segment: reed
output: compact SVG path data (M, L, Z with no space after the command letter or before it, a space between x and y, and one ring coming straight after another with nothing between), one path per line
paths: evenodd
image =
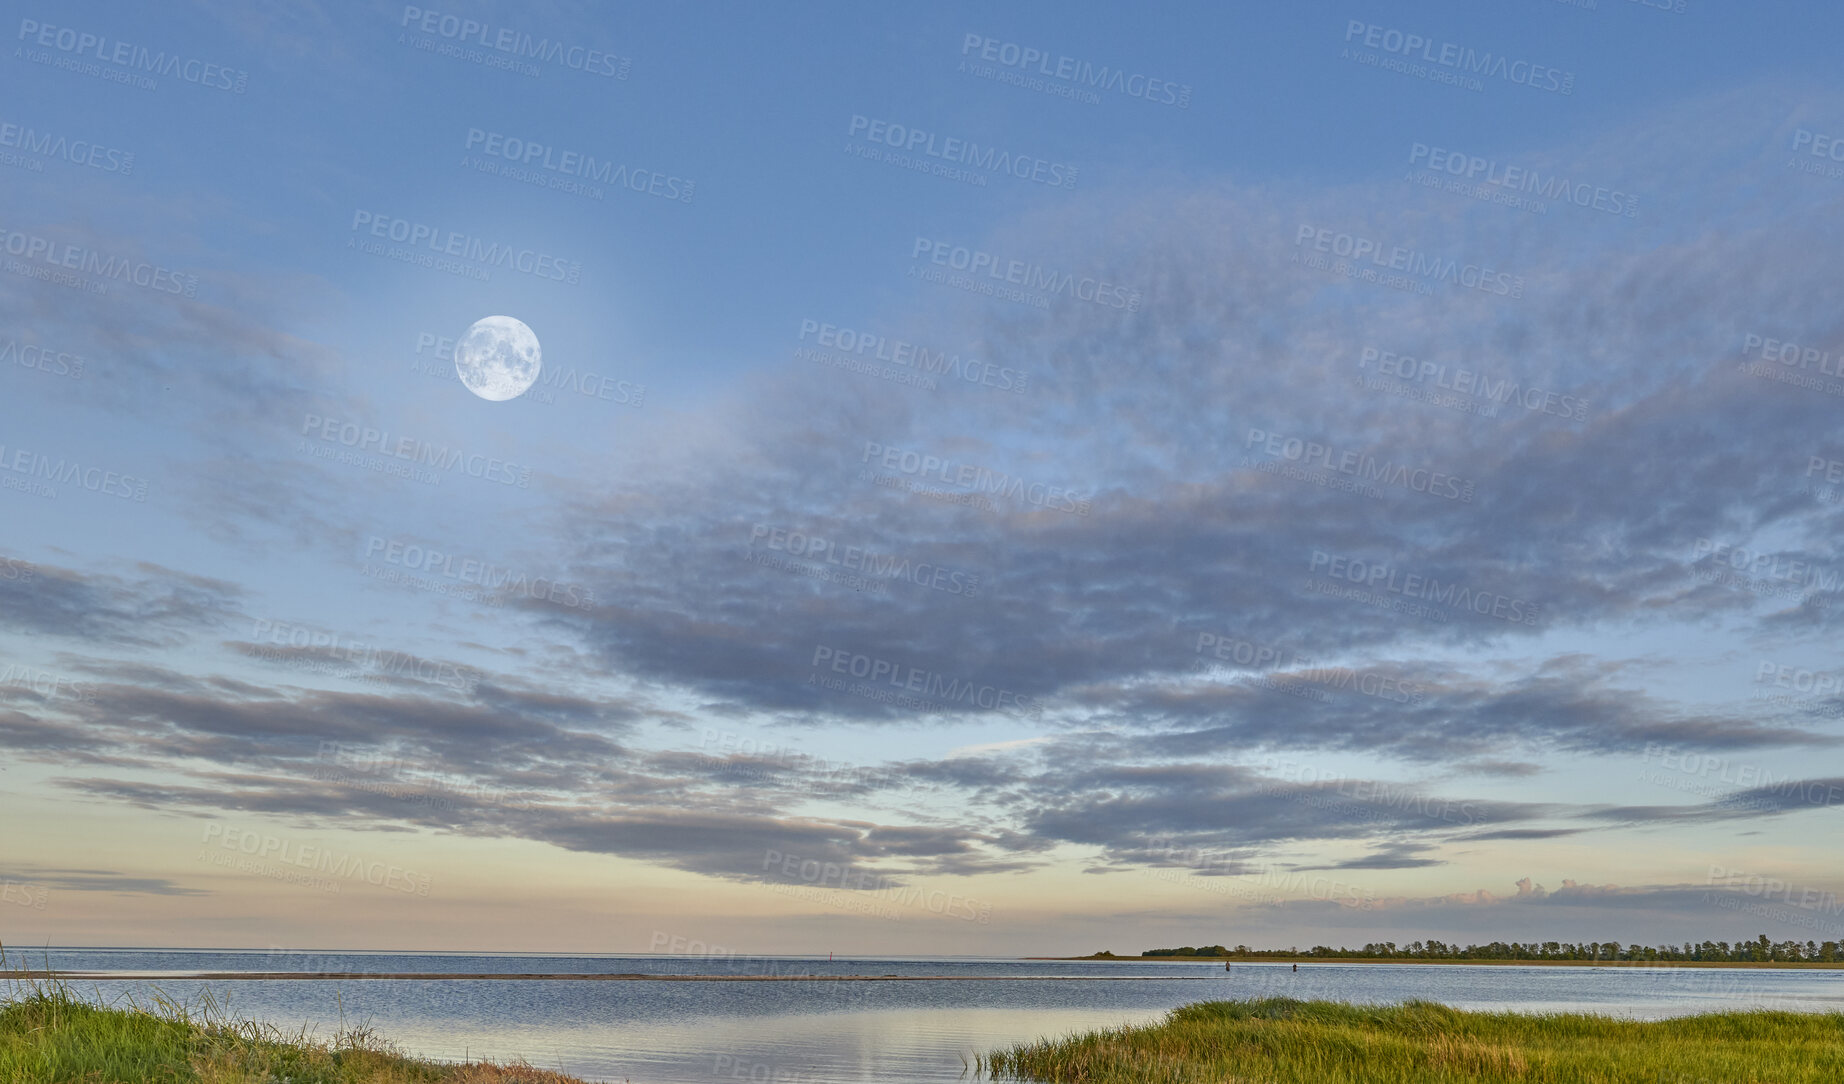
M421 1084L584 1084L579 1079L521 1064L443 1063L407 1057L367 1026L341 1026L332 1039L317 1039L303 1030L290 1034L268 1025L233 1018L208 995L195 1004L182 1005L156 992L150 1005L104 1006L82 999L62 983L35 979L15 982L0 1000L0 1080L10 1084L59 1084L78 1081L117 1084Z
M1115 1028L1012 1046L980 1057L979 1068L994 1079L1105 1084L1496 1084L1809 1084L1844 1081L1844 1013L1811 1014L1771 1011L1725 1012L1647 1021L1577 1013L1537 1014L1462 1011L1422 1000L1383 1007L1276 998L1194 1004L1175 1010L1157 1025Z

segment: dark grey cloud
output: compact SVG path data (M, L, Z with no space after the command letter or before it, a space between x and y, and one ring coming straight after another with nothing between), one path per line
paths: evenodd
M140 561L117 573L86 573L41 563L32 564L8 558L8 566L26 569L25 575L0 577L0 626L27 635L54 635L116 648L172 646L237 616L244 592L240 584Z
M1501 829L1476 833L1455 837L1456 841L1525 840L1559 838L1581 833L1586 829L1574 828L1562 828L1544 829L1529 828L1525 829Z
M1716 750L1838 746L1840 738L1808 726L1685 708L1594 671L1571 656L1534 667L1534 672L1509 680L1456 675L1444 669L1393 664L1360 671L1393 680L1376 695L1364 696L1354 681L1341 688L1332 683L1351 671L1345 667L1328 679L1325 670L1243 670L1206 684L1137 684L1089 690L1089 702L1111 721L1156 731L1149 746L1174 755L1196 755L1247 748L1377 750L1410 760L1441 761L1519 753L1638 753L1655 744ZM1415 689L1415 702L1401 703L1406 687Z
M1663 805L1616 805L1585 810L1578 814L1579 818L1606 823L1639 824L1688 823L1774 817L1786 814L1828 809L1844 805L1844 777L1789 778L1768 784L1726 792L1705 802Z
M1428 844L1395 844L1361 857L1321 866L1301 866L1302 870L1357 870L1368 869L1385 870L1419 868L1445 864L1441 859L1426 856L1426 852L1432 849Z
M45 887L46 891L65 892L92 892L170 896L202 896L210 893L177 884L167 878L138 876L107 869L42 867L27 865L0 869L0 882L18 881Z

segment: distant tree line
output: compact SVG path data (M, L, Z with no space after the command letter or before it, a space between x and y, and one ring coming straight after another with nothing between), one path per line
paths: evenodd
M1334 958L1528 960L1730 962L1844 962L1844 946L1837 941L1771 941L1764 933L1752 941L1708 941L1658 946L1619 943L1517 942L1461 946L1435 940L1411 942L1401 947L1395 942L1366 943L1361 949L1315 946L1309 949L1253 949L1245 944L1230 948L1220 945L1146 950L1142 957L1185 956L1236 958ZM1111 951L1096 954L1111 957Z

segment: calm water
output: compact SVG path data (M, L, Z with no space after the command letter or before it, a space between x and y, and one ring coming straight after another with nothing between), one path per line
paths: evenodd
M81 980L78 992L107 1001L144 1000L156 989L185 1002L206 991L239 1015L330 1034L340 1022L367 1022L411 1052L444 1059L518 1057L593 1080L652 1084L913 1082L958 1080L974 1052L1014 1042L1104 1026L1155 1021L1174 1006L1206 999L1282 995L1376 1003L1422 998L1473 1009L1583 1010L1651 1018L1732 1007L1844 1012L1844 972L1658 968L1566 968L1423 965L1238 965L1226 975L1218 964L1057 962L970 958L693 957L242 952L56 948L31 952L29 962L63 969L161 974L157 980ZM662 973L735 975L967 975L941 982L703 982L695 983L454 980L268 981L189 979L188 972L249 971ZM1022 975L1021 981L984 982L974 976ZM1096 981L1099 976L1139 976L1153 981Z

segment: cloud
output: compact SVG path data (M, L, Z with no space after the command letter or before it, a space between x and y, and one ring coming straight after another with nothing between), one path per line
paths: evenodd
M210 893L178 884L167 878L130 875L115 870L32 866L19 866L0 871L0 882L21 881L57 892L91 892L172 896L201 896Z
M82 573L71 569L13 561L30 572L23 576L0 578L0 627L19 633L51 635L113 647L173 646L236 616L243 597L242 586L229 581L171 569L147 562L135 562L126 573Z
M69 312L120 366L119 409L140 412L173 382L193 404L183 422L198 444L189 514L224 545L250 552L281 539L334 583L424 616L449 646L417 657L474 676L458 685L398 673L359 692L312 672L313 651L276 651L263 671L224 630L249 604L239 582L151 564L0 580L0 620L13 633L54 638L91 699L4 690L0 740L21 757L82 768L61 786L144 809L252 811L316 822L516 836L739 880L773 879L765 855L951 875L1024 869L1061 846L1085 850L1094 871L1182 867L1225 878L1277 857L1363 852L1316 869L1400 871L1452 862L1453 843L1538 841L1631 825L1694 826L1832 807L1838 778L1687 805L1505 801L1456 781L1473 775L1505 788L1571 756L1631 755L1660 742L1692 750L1834 752L1841 738L1804 711L1726 705L1581 651L1580 644L1707 628L1820 645L1839 628L1842 508L1801 494L1805 455L1836 444L1836 401L1737 367L1749 334L1828 343L1842 329L1832 295L1844 254L1835 194L1755 161L1755 142L1787 115L1784 95L1759 89L1670 110L1533 155L1658 197L1636 221L1534 216L1384 181L1282 188L1222 178L1092 194L1003 223L968 243L1140 286L1146 303L1132 314L1074 302L1047 311L922 286L878 315L905 336L1029 368L1026 396L957 388L934 397L812 365L765 366L696 407L637 420L632 455L592 443L545 460L545 497L522 515L483 516L466 496L364 489L356 471L293 451L305 415L371 417L372 402L341 390L353 359L271 325L316 297L273 279L240 285L234 305ZM400 524L593 587L591 607L485 606L380 585L361 575L358 542ZM843 770L800 756L719 755L668 747L694 717L798 728L1004 727L995 739ZM1310 267L1321 231L1408 247L1436 265L1492 260L1522 283L1515 299L1440 280L1419 297ZM323 743L359 746L492 789L492 801L410 803L356 777L316 778ZM1378 369L1383 350L1520 390L1494 414L1427 403L1428 386ZM1289 778L1281 759L1365 758L1364 778ZM1566 882L1541 905L1635 897ZM153 656L210 640L235 666ZM1717 545L1762 555L1737 575ZM1792 560L1816 573L1803 581L1773 575ZM498 650L498 673L461 660Z

